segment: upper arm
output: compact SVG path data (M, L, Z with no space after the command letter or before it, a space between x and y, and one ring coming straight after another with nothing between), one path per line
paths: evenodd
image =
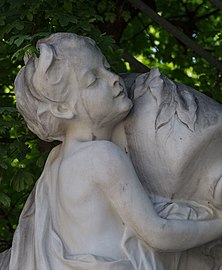
M85 185L88 194L94 190L101 189L110 204L114 210L120 217L127 227L131 228L137 235L151 246L164 250L184 250L212 240L221 235L221 220L209 221L202 221L166 220L162 219L157 215L149 198L142 186L128 157L115 145L110 142L96 142L84 148L65 162L67 171L71 169L74 162L75 168L79 172L79 176L78 180ZM67 186L69 189L70 187L70 181ZM67 173L68 176L72 176L72 174ZM102 201L98 199L98 204ZM88 185L93 185L87 188ZM87 197L84 194L84 199ZM80 192L79 189L75 191ZM74 196L72 192L71 197Z
M98 175L96 182L103 191L114 208L120 216L124 223L126 224L145 240L149 239L152 245L152 236L161 224L163 220L158 216L153 207L153 205L144 189L143 188L138 178L131 162L125 153L118 147L112 143L108 143L103 145L100 150L100 161L98 165L97 175Z

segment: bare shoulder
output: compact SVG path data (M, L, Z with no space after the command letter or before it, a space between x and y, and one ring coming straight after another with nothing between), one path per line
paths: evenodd
M98 141L98 143L91 147L95 147L93 152L95 153L95 157L93 158L93 162L95 170L98 176L96 181L97 181L101 184L105 185L106 188L117 183L126 182L131 181L129 180L137 176L133 166L127 155L118 146L111 142L107 141Z
M75 147L68 152L70 153L66 153L65 157L63 159L63 165L67 166L78 163L81 166L83 163L86 167L91 164L95 169L103 167L103 171L107 168L112 168L110 167L114 166L120 162L120 160L127 158L125 153L116 145L113 143L109 141L102 140L100 141L94 141L90 142L82 143L77 147Z
M131 162L125 153L118 146L113 143L109 141L92 141L94 142L83 143L68 155L64 158L60 167L60 172L64 173L64 175L71 171L70 175L73 177L77 177L79 175L84 178L87 183L95 184L99 187L106 191L109 189L110 193L114 186L125 185L129 185L133 180L137 178L134 168Z
M93 153L95 154L95 158L99 160L99 161L103 163L108 161L111 166L114 163L121 161L119 160L123 160L127 159L127 157L120 147L113 143L109 141L95 141L91 146L91 153Z

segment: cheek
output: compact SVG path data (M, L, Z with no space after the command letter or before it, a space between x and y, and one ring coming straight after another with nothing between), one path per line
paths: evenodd
M112 96L108 93L105 91L98 91L95 89L86 89L82 92L81 99L82 97L82 102L84 106L86 111L90 117L92 119L95 121L100 121L102 117L103 117L112 110L113 103L112 102Z

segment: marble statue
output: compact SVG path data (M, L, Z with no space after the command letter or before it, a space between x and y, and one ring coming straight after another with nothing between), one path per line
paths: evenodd
M18 108L31 131L46 141L58 140L63 142L51 151L41 175L29 197L21 214L13 240L12 249L0 254L0 270L7 270L101 270L133 270L216 269L221 258L216 258L222 232L222 218L220 212L220 138L222 106L189 88L171 81L156 69L147 74L140 75L126 82L130 98L129 100L123 79L111 72L109 64L91 39L68 33L58 33L39 41L37 45L40 51L39 59L34 56L28 59L16 78L15 87ZM207 257L213 249L214 266Z

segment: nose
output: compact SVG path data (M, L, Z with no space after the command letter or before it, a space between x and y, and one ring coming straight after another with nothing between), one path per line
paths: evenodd
M125 86L123 81L117 74L111 73L112 75L112 79L111 83L112 81L113 91L113 97L115 98L121 95L127 95Z
M106 70L104 74L105 76L108 80L110 84L113 88L114 94L114 96L117 96L120 92L124 91L125 93L125 87L123 82L121 82L121 78L116 74L109 70Z
M120 86L120 79L118 75L109 71L111 79L111 82L114 87L116 87Z
M120 86L120 82L116 80L115 82L114 80L113 86L116 87Z

